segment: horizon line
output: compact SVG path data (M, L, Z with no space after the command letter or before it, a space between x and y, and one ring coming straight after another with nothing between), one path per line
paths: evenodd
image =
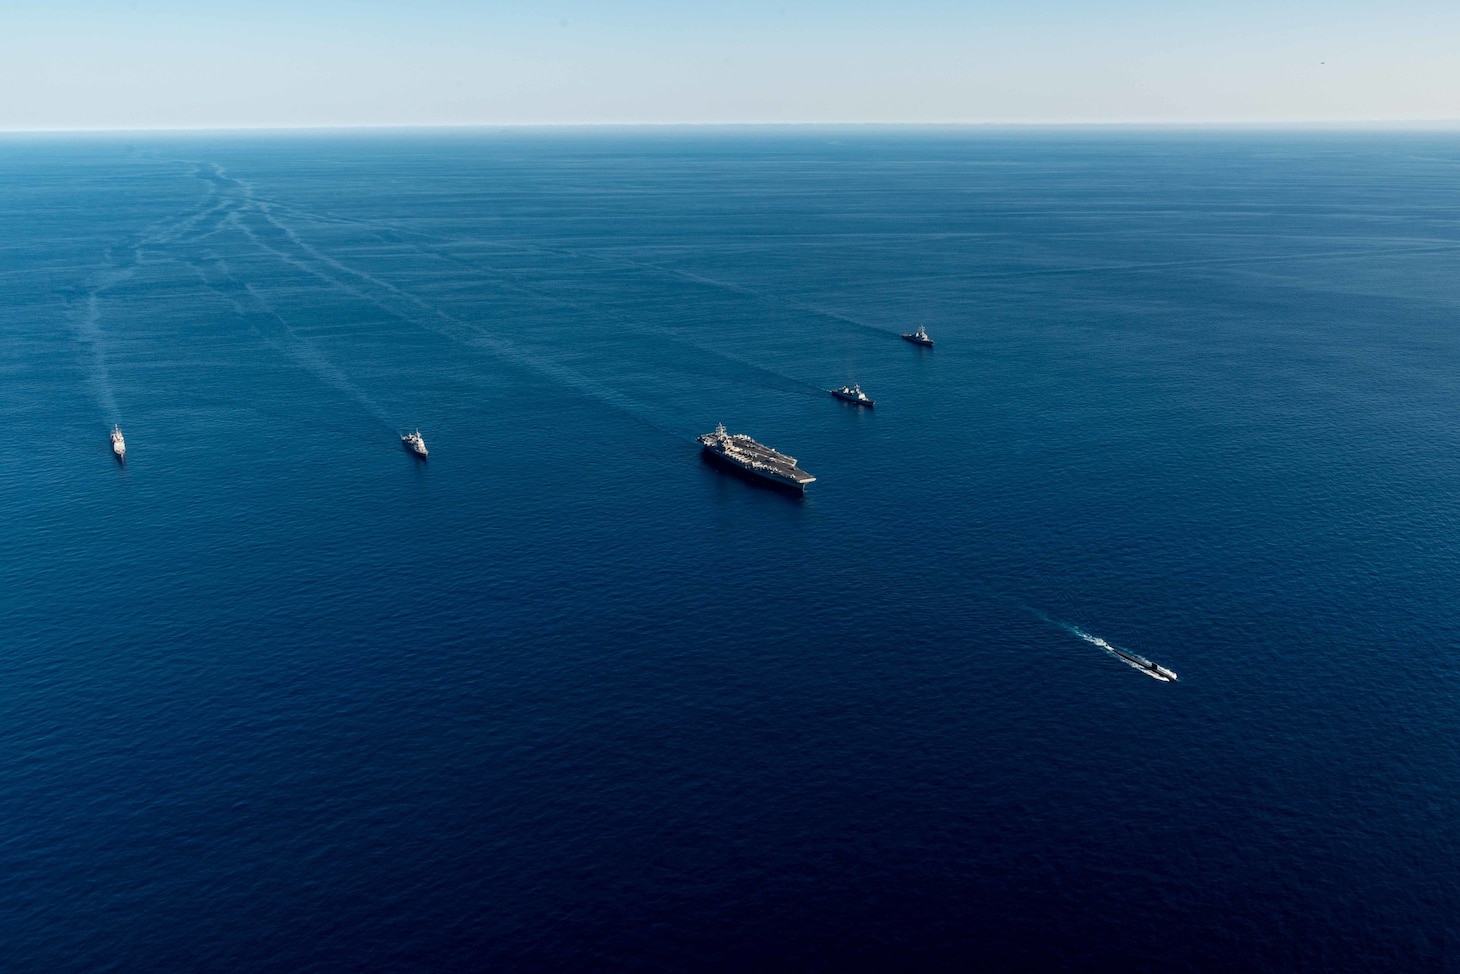
M535 122L405 123L333 123L185 126L97 126L34 128L0 128L0 135L247 133L254 132L374 132L448 130L454 131L532 129L660 129L683 128L707 129L822 128L970 129L1224 129L1334 131L1428 131L1460 129L1460 118L1435 119L1275 120L1156 121L1146 120L1014 121L950 121L928 122L868 121L803 121Z

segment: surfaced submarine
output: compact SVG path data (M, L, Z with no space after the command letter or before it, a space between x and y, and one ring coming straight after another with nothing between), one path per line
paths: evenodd
M1113 653L1155 678L1170 682L1177 682L1179 678L1175 672L1151 661L1134 655L1107 643L1107 648Z

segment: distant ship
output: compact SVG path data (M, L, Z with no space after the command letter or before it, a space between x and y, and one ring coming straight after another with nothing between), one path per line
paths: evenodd
M113 452L119 461L124 462L126 450L124 439L118 425L114 424L114 429L110 435Z
M844 386L838 389L831 390L832 395L840 399L860 406L873 407L876 403L861 390L859 384L855 384L849 387Z
M411 434L403 435L401 438L403 446L417 456L423 459L428 458L428 450L418 429Z
M927 334L924 326L920 324L914 333L900 335L903 339L918 345L928 347L932 347L934 343Z
M698 439L708 456L729 464L750 475L801 491L816 478L798 467L796 459L761 444L744 434L728 434L723 424L718 424L714 432L702 435Z

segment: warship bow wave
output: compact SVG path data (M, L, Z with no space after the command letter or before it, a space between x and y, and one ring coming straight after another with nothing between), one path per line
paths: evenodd
M751 475L798 490L803 490L807 484L814 482L816 478L797 466L796 459L757 442L746 434L728 434L723 424L718 424L714 432L701 435L698 439L707 455L729 464Z

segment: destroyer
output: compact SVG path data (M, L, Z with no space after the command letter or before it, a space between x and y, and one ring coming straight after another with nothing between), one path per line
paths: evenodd
M411 434L403 435L401 438L403 446L414 454L422 459L428 458L428 450L418 429Z
M855 384L849 387L845 386L838 389L831 390L832 395L840 399L860 406L871 407L875 405L874 401L861 390L859 384Z
M698 439L707 454L713 458L732 465L750 475L800 491L817 479L797 466L796 459L757 442L747 435L727 433L723 424L718 424L714 432L702 435Z
M932 347L934 343L927 334L924 325L919 325L915 332L908 334L902 334L901 337L905 340L918 345L926 347Z
M114 424L114 429L110 434L112 449L119 462L125 462L125 456L126 450L124 438L117 424Z

